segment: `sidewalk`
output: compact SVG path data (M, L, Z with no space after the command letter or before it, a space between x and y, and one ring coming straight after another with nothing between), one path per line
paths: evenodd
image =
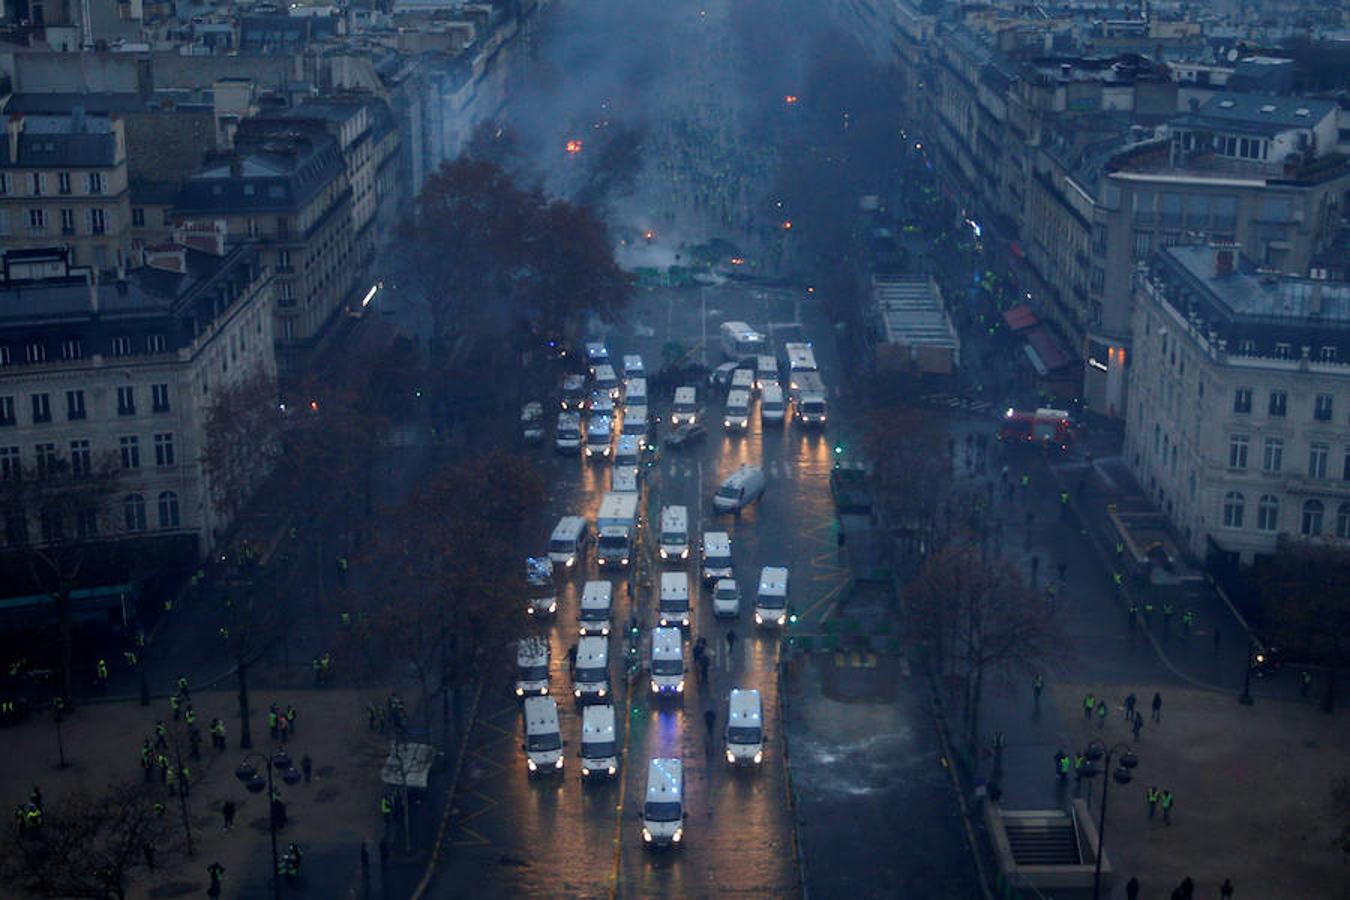
M388 740L365 731L366 699L384 700L343 689L289 691L259 690L251 693L254 753L268 754L276 747L267 732L267 705L295 703L298 730L287 746L298 770L304 753L313 757L313 783L288 786L278 780L289 821L277 837L281 851L293 840L306 852L302 872L308 895L330 897L360 896L359 845L365 839L372 859L373 883L379 885L379 774ZM192 700L204 738L201 761L185 760L192 772L192 792L188 802L195 856L160 859L165 866L150 874L140 865L130 873L128 898L147 898L206 892L206 867L216 860L226 867L225 896L266 897L271 857L265 794L248 794L233 772L248 751L238 749L237 699L232 692L193 692ZM9 763L0 777L0 796L12 804L25 800L34 784L41 787L48 810L56 810L70 791L81 786L97 795L116 780L142 781L139 751L143 737L153 738L156 719L172 722L167 702L158 700L148 708L132 700L83 705L62 726L68 769L58 769L54 726L46 716L4 732ZM179 803L156 780L151 791L165 794L167 843L182 840L183 826ZM227 750L213 751L204 726L217 715L227 724ZM235 829L224 833L220 809L227 798L238 804Z

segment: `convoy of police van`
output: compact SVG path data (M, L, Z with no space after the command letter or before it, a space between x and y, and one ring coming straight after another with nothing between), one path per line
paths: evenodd
M609 492L602 497L594 525L579 515L562 516L551 533L547 555L527 559L527 614L535 616L557 613L556 575L584 567L592 545L598 570L631 568L639 551L641 463L652 439L645 364L639 354L624 354L618 372L603 341L584 345L589 375L571 374L563 378L555 441L557 451L612 462ZM691 577L684 566L695 548L702 581L711 586L711 605L715 618L739 618L742 595L734 574L731 536L725 531L704 531L696 548L692 546L687 507L669 504L661 509L656 544L659 560L671 569L659 573L656 618L646 649L649 690L654 698L683 698L686 685L686 631L692 623ZM724 383L723 429L731 433L748 432L754 397L758 397L760 426L783 425L790 418L805 425L826 424L826 393L810 344L785 344L782 364L769 352L767 338L743 322L726 322L720 332L723 353L735 363ZM615 777L621 758L610 677L609 637L614 628L614 585L606 579L586 580L577 612L577 641L569 656L573 698L581 705L581 777ZM550 652L547 638L531 637L517 641L516 696L523 699L524 751L530 774L563 771L564 755L556 701L550 696ZM683 764L679 759L657 758L649 762L641 821L644 846L679 846L687 822ZM760 693L733 687L727 701L723 744L727 764L757 766L764 758L765 737ZM713 513L738 515L761 498L767 486L763 469L745 463L720 482L712 498ZM780 627L788 622L788 568L766 565L759 574L752 611L757 626ZM696 385L675 387L669 419L672 427L699 424L703 413ZM630 674L637 658L638 616L635 608L627 635ZM779 380L780 368L787 373L786 389Z

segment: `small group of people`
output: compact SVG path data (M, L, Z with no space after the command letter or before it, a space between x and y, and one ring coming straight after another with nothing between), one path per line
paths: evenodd
M269 734L273 740L278 740L283 744L287 743L288 738L296 734L298 713L294 704L287 704L284 712L278 703L274 702L269 705L268 719Z

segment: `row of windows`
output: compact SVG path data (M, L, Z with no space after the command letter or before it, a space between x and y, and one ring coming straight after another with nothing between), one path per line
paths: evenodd
M87 438L69 441L69 461L71 474L82 477L91 473L93 464L91 443ZM56 472L61 464L56 442L41 442L34 445L34 467L40 478ZM152 437L155 465L161 469L176 465L176 444L173 432L154 433ZM23 460L20 446L0 446L0 481L23 478ZM123 469L133 470L141 468L141 443L138 435L119 436L119 459Z
M51 395L45 392L30 394L31 422L35 424L50 423L53 419ZM85 420L88 415L85 390L73 389L65 392L67 421ZM116 410L118 416L133 416L137 414L137 389L133 386L118 386L116 390ZM169 388L168 384L153 384L150 391L151 411L155 413L166 413L171 411ZM12 426L17 424L16 404L14 396L0 396L0 426Z
M145 495L134 493L124 497L121 504L124 530L129 533L140 533L148 530L148 511ZM72 524L59 508L47 508L39 511L38 519L42 541L48 543L65 539ZM157 498L157 525L162 531L181 527L179 496L173 491L162 491ZM29 524L27 515L21 511L9 511L4 517L5 540L11 546L23 546L29 542ZM78 510L73 516L74 531L77 538L83 540L97 538L101 532L98 510L92 507Z
M1302 504L1298 531L1304 536L1317 537L1324 533L1326 510L1324 502L1313 497ZM1245 527L1246 515L1246 497L1241 491L1229 491L1224 498L1222 520L1225 528L1240 529ZM1257 504L1256 531L1275 532L1279 531L1280 503L1278 497L1268 494L1261 496ZM1336 538L1350 539L1350 502L1343 502L1338 506L1334 525Z
M1316 479L1327 479L1331 447L1327 442L1309 442L1307 476ZM1268 437L1263 440L1261 466L1263 471L1274 473L1283 471L1285 439L1278 437ZM1231 434L1228 463L1229 469L1247 469L1249 465L1251 438L1245 434ZM1341 476L1342 480L1350 480L1350 447L1345 449Z
M1334 414L1334 395L1330 393L1319 393L1315 395L1311 417L1316 421L1332 421ZM1267 414L1273 417L1286 417L1288 410L1288 392L1283 390L1271 390L1268 395ZM1253 389L1249 387L1239 387L1234 390L1233 413L1250 414L1253 406ZM1329 361L1335 358L1335 347L1323 348L1325 358ZM1330 357L1325 357L1328 350L1332 351ZM1288 352L1288 345L1282 345Z
M35 340L23 344L23 360L28 363L43 363L54 357L49 355L49 345L47 341ZM65 338L60 341L60 359L68 361L84 359L83 341L79 338ZM113 356L122 357L134 355L137 351L135 338L129 336L113 336L110 341L109 348ZM168 340L166 335L158 333L145 336L145 353L155 354L168 352ZM9 345L0 345L0 365L7 366L13 364L17 356Z
M49 217L47 208L28 208L20 218L21 225L10 221L9 210L0 209L0 235L12 234L20 227L26 228L27 232L34 234L46 234L50 225L59 222L60 234L68 236L80 234L98 235L107 234L110 218L108 212L101 208L86 209L83 216L77 216L76 209L66 208L59 209L57 218Z
M0 196L9 195L18 195L24 190L28 196L43 196L51 193L51 181L46 172L37 172L27 173L26 177L16 177L8 173L0 172ZM108 181L102 172L87 172L82 179L76 178L69 172L58 172L55 179L56 193L60 195L72 195L74 184L81 184L86 194L99 195L104 194Z

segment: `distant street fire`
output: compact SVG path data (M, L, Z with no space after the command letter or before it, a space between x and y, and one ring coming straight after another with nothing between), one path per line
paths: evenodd
M798 103L798 96L789 94L784 97L785 104L792 105Z
M570 154L576 154L582 151L583 143L581 140L572 139L567 141L565 145L566 152Z

